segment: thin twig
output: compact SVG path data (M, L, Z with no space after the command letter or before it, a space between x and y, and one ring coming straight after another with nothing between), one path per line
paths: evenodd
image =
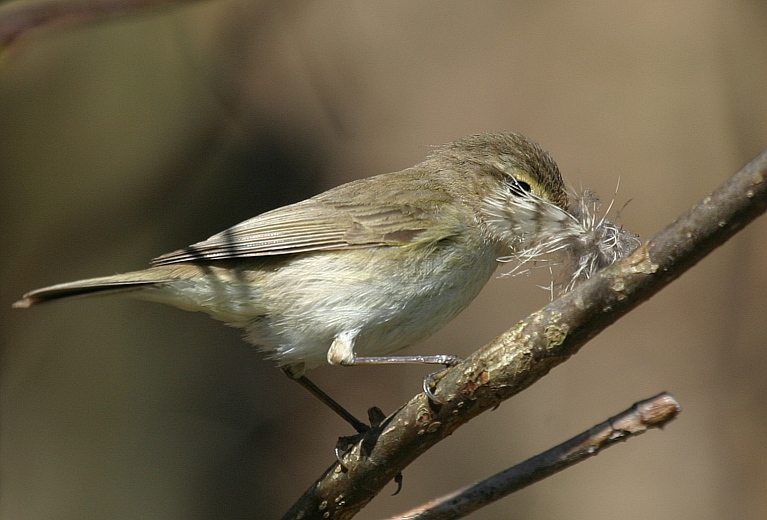
M447 371L434 392L441 404L432 403L422 394L417 395L375 429L371 429L347 455L343 464L334 464L313 484L285 515L283 519L347 519L352 517L404 468L435 444L448 436L464 423L528 387L573 355L587 342L608 326L656 293L762 213L767 209L767 149L732 178L629 256L607 268L571 292L551 303Z
M663 393L646 400L636 403L632 407L583 433L549 450L482 481L457 491L389 520L452 520L463 517L514 492L550 476L590 457L620 441L625 441L650 429L664 426L678 415L681 409L677 401L669 394Z
M147 8L164 6L170 4L194 1L198 0L55 0L42 3L12 7L4 7L0 12L0 50L14 42L20 35L32 29L48 25L74 24L88 22L98 21L120 15L130 14Z

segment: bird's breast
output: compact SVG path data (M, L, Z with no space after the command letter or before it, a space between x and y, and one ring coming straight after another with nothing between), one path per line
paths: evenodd
M461 245L445 243L418 250L388 247L359 249L301 255L264 278L259 288L261 304L266 311L248 325L248 339L263 346L281 364L303 362L310 366L325 363L327 351L335 337L343 332L356 331L354 350L357 355L382 355L404 348L432 334L451 320L475 298L494 271L496 264L496 253L493 248L484 246L468 248Z

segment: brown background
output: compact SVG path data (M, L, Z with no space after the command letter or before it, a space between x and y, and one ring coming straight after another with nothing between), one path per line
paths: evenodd
M239 333L201 315L118 298L71 301L20 312L9 307L23 292L47 284L141 268L153 257L206 237L248 217L352 179L403 168L422 160L430 146L483 130L515 129L537 140L553 154L570 184L592 188L609 200L620 177L621 223L647 238L719 184L767 145L767 12L765 2L712 0L698 3L604 2L253 2L222 0L162 10L83 27L47 29L26 34L0 66L0 323L2 338L0 445L0 515L1 519L277 518L332 461L332 445L350 430L239 339ZM659 391L669 390L683 403L683 415L663 432L652 432L474 514L471 518L710 519L767 517L767 221L761 219L662 293L619 322L528 391L463 428L406 470L403 493L392 498L393 484L359 516L371 519L393 514L512 465ZM467 354L548 301L535 277L493 279L475 303L441 333L408 352ZM360 416L373 403L390 412L418 391L425 368L326 368L314 371L315 380Z

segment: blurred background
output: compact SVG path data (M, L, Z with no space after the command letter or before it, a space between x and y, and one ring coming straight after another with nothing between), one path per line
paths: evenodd
M621 223L646 239L714 189L767 145L767 4L761 1L651 2L353 2L217 0L149 11L100 23L29 31L0 62L0 518L5 519L197 519L278 518L332 462L335 439L352 431L227 327L203 315L121 298L75 300L23 311L9 308L26 291L53 283L144 268L151 258L197 241L263 211L295 201L349 180L408 167L423 159L431 146L483 130L515 130L533 138L552 153L570 185L594 189L608 201L615 195ZM679 398L684 413L665 430L648 433L474 514L471 519L624 518L764 519L767 513L767 220L762 218L647 303L611 327L529 390L460 429L404 471L404 489L393 498L394 483L357 516L366 520L395 514L521 461L664 389ZM435 337L406 352L468 354L549 301L543 275L493 279L472 306ZM390 413L419 391L425 367L324 367L309 375L359 417L373 404Z

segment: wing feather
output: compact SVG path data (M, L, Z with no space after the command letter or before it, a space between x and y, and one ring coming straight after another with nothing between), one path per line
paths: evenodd
M435 211L448 195L440 191L424 193L422 188L416 193L410 190L398 197L384 199L403 201L395 205L370 205L354 185L360 183L350 183L301 202L270 211L236 225L203 241L180 250L163 255L153 260L152 265L164 265L182 262L202 261L290 254L313 251L333 250L377 246L401 246L421 241L436 241L458 232L465 227L463 220L455 214Z

